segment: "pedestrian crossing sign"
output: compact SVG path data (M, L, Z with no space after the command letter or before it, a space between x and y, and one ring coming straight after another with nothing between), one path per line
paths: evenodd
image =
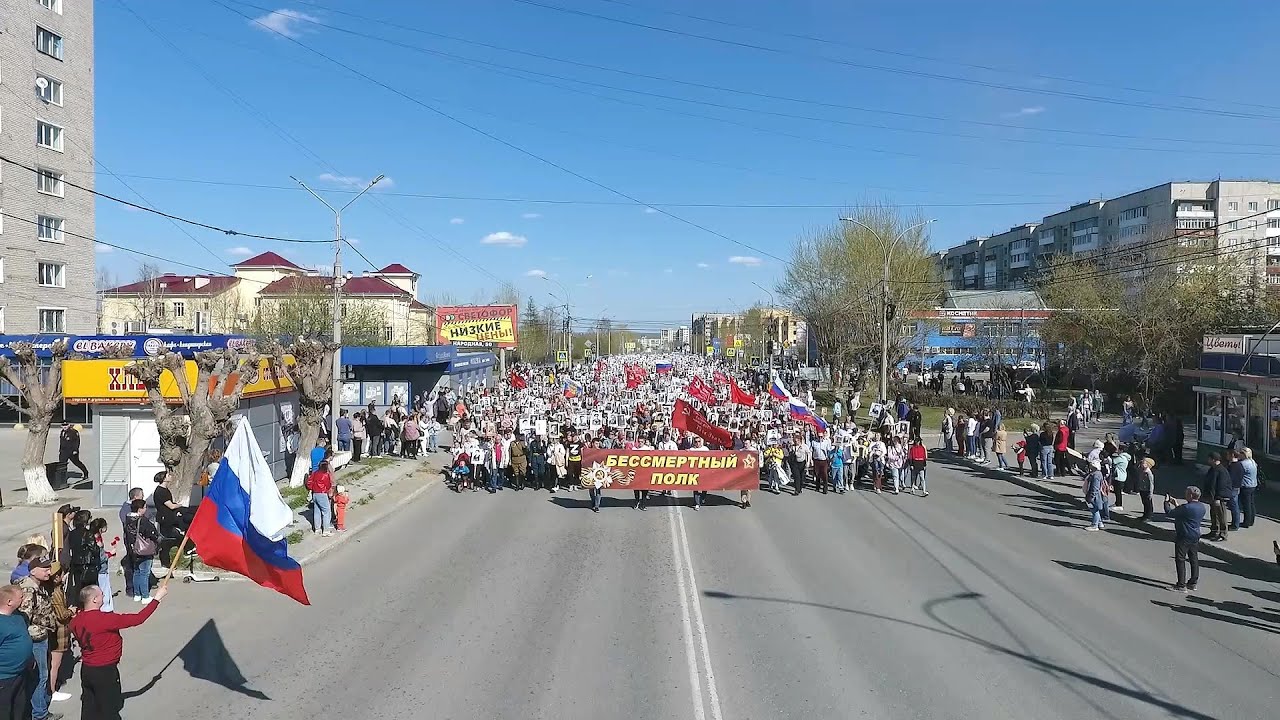
M557 362L562 363L567 363L569 359L568 351L564 350L558 350L556 356Z

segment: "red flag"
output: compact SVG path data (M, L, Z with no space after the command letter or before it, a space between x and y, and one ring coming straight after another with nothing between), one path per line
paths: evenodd
M674 406L671 426L680 429L685 430L701 437L708 442L721 447L732 447L732 436L728 430L715 425L693 407L681 399L677 399Z
M523 377L512 371L510 378L511 387L516 390L525 389L527 386L527 382Z
M735 404L750 406L754 406L756 402L756 397L743 391L732 378L729 380L730 388L730 401Z
M627 389L633 389L639 386L644 381L644 374L643 370L635 366L626 366L625 370L626 374L626 385Z
M713 375L714 381L721 384L729 384L731 381L722 371L716 370Z
M714 391L699 377L695 375L688 383L686 390L690 396L698 399L708 404L715 404L715 398Z

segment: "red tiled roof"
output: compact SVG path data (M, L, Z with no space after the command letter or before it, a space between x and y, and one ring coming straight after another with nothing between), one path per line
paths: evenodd
M394 263L385 267L378 271L381 274L415 274L404 265L398 263Z
M115 287L104 292L108 294L127 294L212 295L218 294L236 285L240 279L235 277L214 275L182 275L166 274L151 280L146 280ZM197 288L197 280L207 281Z
M274 281L260 290L261 295L286 294L300 292L332 292L332 278L320 276L288 276ZM343 294L354 295L406 296L409 294L394 285L380 278L367 276L356 276L347 280L342 289Z
M431 307L424 304L417 300L413 300L410 304L410 310L431 310Z
M239 263L234 264L232 267L284 267L294 269L302 270L302 268L274 252L267 251Z

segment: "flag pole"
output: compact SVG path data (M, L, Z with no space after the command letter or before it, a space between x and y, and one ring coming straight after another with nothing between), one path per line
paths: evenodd
M165 588L175 572L177 566L181 561L189 539L188 535L184 533L182 540L175 552L167 573L165 577L160 584L160 588Z

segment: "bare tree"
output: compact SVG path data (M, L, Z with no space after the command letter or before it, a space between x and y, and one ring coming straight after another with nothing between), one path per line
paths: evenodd
M128 369L145 387L153 410L160 439L160 461L179 480L180 502L186 502L199 478L201 469L207 461L208 450L213 440L225 434L232 414L238 409L245 386L258 380L260 363L257 350L241 353L228 349L198 352L193 359L197 371L194 386L189 382L185 359L177 353L169 352L136 361ZM163 393L162 384L167 372L179 394L179 403L171 405Z
M50 348L50 362L47 367L42 365L33 345L27 341L12 345L13 358L0 362L0 375L17 389L26 407L28 433L21 460L24 482L27 489L27 503L34 505L47 505L56 501L57 496L46 475L44 457L51 420L62 398L62 365L69 355L66 341L58 340ZM1 395L0 402L22 413L24 409Z
M316 446L324 420L325 411L331 399L334 354L338 346L331 342L299 337L286 348L278 342L270 344L266 350L275 360L275 368L290 379L299 394L299 414L298 421L300 436L298 451L302 456ZM309 466L304 462L297 462L290 480L290 487L301 487ZM285 362L286 353L293 356L294 363L290 365Z
M333 293L314 289L305 285L301 285L285 297L263 298L252 328L253 334L262 340L273 341L283 338L331 336L333 325ZM385 331L390 324L383 307L376 302L354 297L342 299L342 338L344 346L372 346L386 344Z

